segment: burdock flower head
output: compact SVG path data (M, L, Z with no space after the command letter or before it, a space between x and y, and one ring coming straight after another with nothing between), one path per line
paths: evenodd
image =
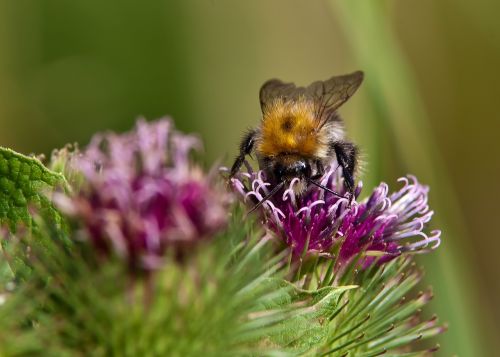
M297 196L293 188L298 183L298 179L291 181L290 185L263 203L259 211L266 227L285 242L297 258L312 253L330 257L334 246L339 248L337 257L340 265L344 265L360 253L364 254L363 265L368 266L378 255L380 263L389 260L405 252L419 253L436 248L440 243L440 231L425 233L425 229L433 214L427 205L428 187L421 185L413 175L399 179L405 184L400 190L389 195L387 184L383 183L376 187L368 198L360 202L355 201L350 204L349 199L336 196L316 186L310 186L304 194ZM247 172L240 172L232 181L233 188L248 202L254 205L260 202L272 189L272 184L266 181L265 173L261 171L256 172L247 164ZM339 167L333 162L320 182L323 186L345 195ZM356 200L359 196L362 184L359 184L355 192Z
M169 249L182 249L214 233L223 227L226 221L227 196L215 184L213 178L206 176L200 168L194 164L190 158L191 151L200 148L201 143L196 137L182 134L175 130L170 120L164 119L151 123L138 120L135 130L121 135L110 133L95 135L86 149L71 165L83 175L83 187L72 197L59 197L56 201L65 212L83 221L86 234L100 251L106 253L114 252L128 260L132 268L150 270L156 268L161 262L162 255Z

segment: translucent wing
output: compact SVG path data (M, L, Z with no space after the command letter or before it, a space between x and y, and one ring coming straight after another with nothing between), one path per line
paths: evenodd
M277 79L270 80L264 83L260 90L260 103L263 112L266 105L276 98L282 98L286 100L295 100L301 96L311 99L315 102L316 112L316 118L321 121L319 127L323 126L333 112L349 99L359 87L363 79L363 72L359 71L350 74L339 76L335 76L325 81L318 81L313 83L307 87L298 87L293 83L285 83Z
M315 101L316 107L316 117L322 121L319 127L322 127L335 111L353 95L362 83L364 75L362 71L357 71L350 74L339 76L335 76L325 81L317 81L308 86L305 91L305 95Z
M262 111L264 111L265 106L269 103L276 98L282 98L286 100L294 100L298 98L301 94L304 94L306 89L303 87L296 87L294 83L285 83L280 80L276 79L271 79L263 84L260 90L260 102Z

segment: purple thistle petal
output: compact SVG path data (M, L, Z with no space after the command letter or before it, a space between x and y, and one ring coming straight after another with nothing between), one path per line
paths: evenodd
M86 149L74 164L74 170L81 172L85 180L82 189L72 197L58 197L56 201L64 212L82 221L90 239L98 250L106 254L113 252L119 256L128 259L131 268L149 270L158 267L167 249L179 249L212 235L225 226L227 214L228 197L224 190L216 186L189 157L193 150L201 148L201 143L195 136L185 135L175 131L173 124L168 118L149 123L142 119L137 122L135 130L121 135L111 133L95 135Z
M344 265L360 253L366 253L362 265L369 266L379 255L379 262L385 262L405 252L420 253L437 248L440 243L440 231L432 231L429 235L424 231L433 214L427 203L429 187L420 184L413 175L399 179L405 184L399 191L389 194L388 184L382 183L376 187L368 198L360 202L354 201L350 208L348 199L338 197L311 185L303 195L297 196L293 188L299 181L295 178L291 183L263 204L260 211L264 225L289 246L296 257L300 257L304 252L330 255L333 247L340 243L338 257L340 264ZM253 198L253 204L257 203L272 189L272 185L267 181L263 172L252 172L247 163L247 172L240 173L231 181L235 190L248 204ZM346 195L337 165L332 163L321 180L321 184L342 195ZM355 199L359 197L363 185L359 183L355 191Z

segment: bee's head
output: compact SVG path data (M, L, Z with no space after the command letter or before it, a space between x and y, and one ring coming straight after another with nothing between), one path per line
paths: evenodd
M271 170L274 177L277 182L288 182L295 178L309 178L312 173L310 164L307 160L303 159L286 159L284 160L276 160L273 164Z

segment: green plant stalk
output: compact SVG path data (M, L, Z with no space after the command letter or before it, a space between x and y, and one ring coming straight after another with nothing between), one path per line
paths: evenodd
M442 346L441 353L447 356L456 353L466 356L474 356L483 355L476 320L472 315L473 309L472 301L477 301L467 263L455 244L466 246L461 216L456 196L451 187L444 163L437 146L432 137L430 127L413 77L389 25L390 19L381 1L346 1L330 0L332 12L343 28L358 62L367 74L367 84L369 100L374 108L383 109L378 119L387 121L387 125L394 133L393 137L401 160L400 166L416 173L433 187L433 206L438 214L435 221L437 226L444 227L444 248L426 260L427 271L433 272L425 279L434 286L437 297L434 302L434 307L443 319L449 321L450 329L441 339Z

